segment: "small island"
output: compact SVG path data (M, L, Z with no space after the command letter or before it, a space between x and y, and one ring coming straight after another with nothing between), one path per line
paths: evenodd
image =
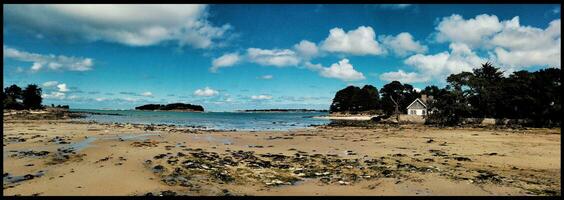
M154 110L163 111L167 111L188 112L203 112L204 108L200 105L196 105L180 103L174 103L170 104L163 105L159 104L148 104L136 107L135 106L135 110L151 110L156 111Z
M288 112L328 112L328 110L324 110L306 109L253 109L251 110L238 110L238 112L253 112L251 113L258 112L266 112L271 113Z

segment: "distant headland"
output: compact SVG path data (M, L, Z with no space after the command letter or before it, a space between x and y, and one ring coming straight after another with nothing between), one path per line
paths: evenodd
M180 103L173 103L171 104L162 105L160 104L148 104L136 107L135 106L135 110L150 110L169 111L190 112L203 112L204 108L200 105L196 105Z

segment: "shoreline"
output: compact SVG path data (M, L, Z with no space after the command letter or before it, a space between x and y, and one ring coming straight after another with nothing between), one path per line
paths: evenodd
M217 196L230 195L560 195L560 129L534 128L527 129L453 128L443 128L412 125L365 127L343 127L321 126L305 130L275 131L220 131L192 130L185 128L162 125L104 124L66 120L4 120L4 172L15 180L23 179L17 183L4 182L4 194L9 196L17 194L26 195L209 195ZM78 150L64 149L69 146L80 146Z

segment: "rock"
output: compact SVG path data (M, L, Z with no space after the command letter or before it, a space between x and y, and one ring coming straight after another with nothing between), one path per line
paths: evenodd
M35 176L31 174L27 174L23 176L23 180L30 180L34 178Z
M385 170L380 173L386 177L390 177L393 176L393 171L389 170Z
M230 182L234 181L234 178L228 173L229 172L224 170L222 171L214 171L212 174L213 177L224 182Z
M176 179L174 177L168 176L160 180L162 181L169 186L175 186L177 183Z
M348 185L351 183L349 182L343 181L339 181L337 182L341 185Z
M161 196L176 196L176 192L170 191L171 190L167 190L165 191L161 191Z
M454 157L453 159L457 160L458 161L473 161L469 158L465 157Z
M167 154L160 154L156 156L154 156L154 159L161 159L167 156L165 155Z
M160 173L164 172L165 169L164 166L160 165L157 165L153 167L153 172L156 173Z

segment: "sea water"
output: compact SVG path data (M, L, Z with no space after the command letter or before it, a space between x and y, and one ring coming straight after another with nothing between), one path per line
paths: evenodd
M161 124L181 126L192 126L203 129L222 130L266 131L271 130L286 130L311 127L311 126L328 124L330 121L326 119L311 118L314 116L327 115L327 112L286 112L266 113L234 112L182 112L160 111L121 110L105 110L83 109L71 109L71 111L82 112L91 112L100 114L87 114L86 118L80 118L75 120L88 121L93 121L103 123L114 123L153 124Z

